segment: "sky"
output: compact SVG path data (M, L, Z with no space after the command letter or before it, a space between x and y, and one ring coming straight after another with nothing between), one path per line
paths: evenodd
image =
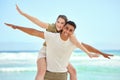
M55 22L57 17L59 14L63 14L67 16L69 20L71 20L75 22L77 26L75 33L76 36L79 41L86 43L98 49L120 49L120 0L1 0L0 3L0 47L0 51L9 50L38 50L42 47L42 43L45 41L43 39L31 36L22 32L18 30L14 30L4 25L5 22L14 24L26 27L29 27L44 31L44 29L43 29L31 22L26 18L18 13L15 6L17 4L22 11L30 15L35 17L44 22L50 23L54 23Z

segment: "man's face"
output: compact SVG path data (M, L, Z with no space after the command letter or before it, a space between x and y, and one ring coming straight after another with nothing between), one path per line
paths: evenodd
M64 35L64 37L69 37L73 34L75 29L74 28L72 25L68 24L66 24L65 27L63 27L62 35Z

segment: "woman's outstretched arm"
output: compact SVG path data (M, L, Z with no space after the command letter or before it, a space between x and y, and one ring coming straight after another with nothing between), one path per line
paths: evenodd
M16 7L16 8L19 13L23 16L25 17L32 22L37 25L43 28L47 29L49 24L41 21L35 17L32 16L28 14L23 12L18 6L17 4Z

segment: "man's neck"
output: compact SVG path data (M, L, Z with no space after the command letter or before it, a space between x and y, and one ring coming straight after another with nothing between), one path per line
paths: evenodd
M68 40L68 37L61 34L60 33L60 38L64 41Z

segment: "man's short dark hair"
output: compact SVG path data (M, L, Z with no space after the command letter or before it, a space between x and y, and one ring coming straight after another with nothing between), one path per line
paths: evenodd
M67 21L66 24L69 24L73 26L75 30L76 28L76 24L72 21Z

